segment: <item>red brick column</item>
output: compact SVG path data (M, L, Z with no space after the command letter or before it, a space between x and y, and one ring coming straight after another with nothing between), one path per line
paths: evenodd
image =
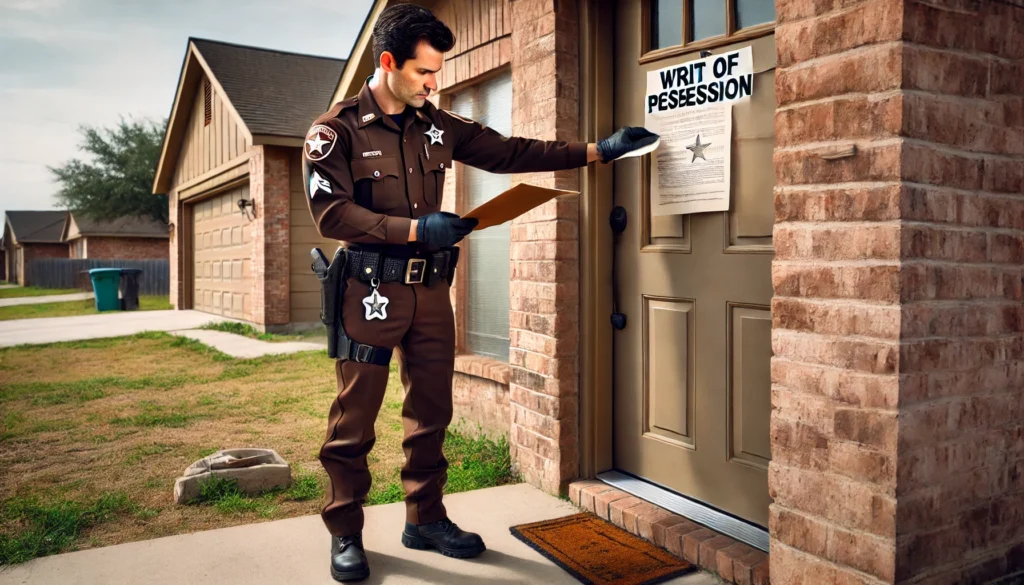
M569 197L547 203L514 221L511 232L511 320L510 441L513 460L526 481L550 492L561 492L578 473L578 319L579 313L578 266L578 229L579 207L577 198ZM576 3L552 0L512 0L512 36L513 134L551 140L577 140L579 135L578 70L578 28ZM514 179L552 188L579 189L578 170L551 173L519 175Z
M252 237L252 256L254 284L252 311L252 319L257 324L265 326L287 324L290 318L290 199L289 152L287 148L270 146L254 146L250 166L250 194L255 215Z
M773 320L771 496L771 579L780 584L980 583L1024 569L1024 430L1020 420L1024 386L1021 292L1024 254L1024 67L1024 11L1002 2L777 0L776 206Z

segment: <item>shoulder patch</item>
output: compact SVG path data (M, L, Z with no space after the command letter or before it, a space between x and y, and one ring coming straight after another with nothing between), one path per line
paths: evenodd
M449 110L440 110L452 117L467 123L474 123L474 121L466 118L456 113Z
M307 134L304 145L304 153L307 159L311 161L318 161L324 159L329 155L337 141L337 132L324 124L317 124L310 128Z

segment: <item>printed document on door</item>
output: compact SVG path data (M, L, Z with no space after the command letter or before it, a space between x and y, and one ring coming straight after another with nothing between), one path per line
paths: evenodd
M661 136L661 147L651 155L651 215L674 215L728 210L730 199L731 145L731 104L716 104L675 110L669 114L648 118L644 126Z
M661 146L651 154L651 215L672 215L729 210L730 202L732 118L732 103L749 100L753 87L752 54L750 47L648 72L645 105L645 127L661 136Z

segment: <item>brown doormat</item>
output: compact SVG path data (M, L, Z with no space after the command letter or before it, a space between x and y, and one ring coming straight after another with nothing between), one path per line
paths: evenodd
M647 585L661 582L694 570L690 563L676 557L659 547L589 513L581 513L566 517L515 526L510 529L512 534L585 584L590 585Z

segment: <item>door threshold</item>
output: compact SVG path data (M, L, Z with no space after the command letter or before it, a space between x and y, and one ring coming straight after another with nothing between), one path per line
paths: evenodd
M683 496L650 482L616 471L609 471L597 474L598 479L625 492L733 538L765 552L769 552L769 534L767 530L717 510L697 501Z

